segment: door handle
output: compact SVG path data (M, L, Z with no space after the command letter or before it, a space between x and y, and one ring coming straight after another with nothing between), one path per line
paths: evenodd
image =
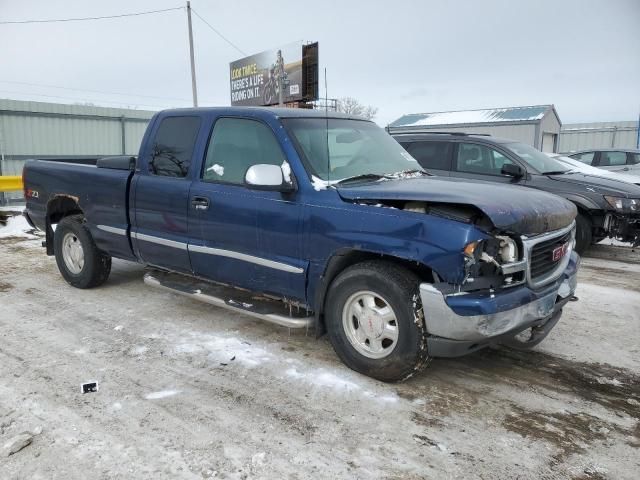
M209 207L209 199L205 197L200 196L196 196L191 200L191 204L194 209L199 210L207 210Z

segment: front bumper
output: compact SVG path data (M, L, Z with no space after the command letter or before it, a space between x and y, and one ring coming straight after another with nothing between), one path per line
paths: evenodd
M536 290L524 286L493 294L457 294L445 295L431 284L420 284L420 291L425 317L426 328L429 335L427 341L430 355L436 357L451 357L460 356L490 345L511 339L519 333L531 327L536 327L536 344L542 340L560 318L562 307L573 297L577 283L577 273L580 261L579 256L572 251L570 260L562 275L555 282Z

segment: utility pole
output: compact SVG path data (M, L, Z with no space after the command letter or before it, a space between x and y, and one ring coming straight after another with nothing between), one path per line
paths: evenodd
M191 10L190 1L187 1L187 9L188 31L189 38L190 58L191 76L192 86L193 106L196 107L198 106L197 95L196 76L195 69L194 50L193 37L192 27Z

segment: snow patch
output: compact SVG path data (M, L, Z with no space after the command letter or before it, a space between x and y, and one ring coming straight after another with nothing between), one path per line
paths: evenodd
M314 175L313 174L311 180L313 188L317 191L326 190L328 187L333 185L340 181L340 180L341 179L328 181L329 180L323 180L319 178Z
M164 391L159 391L150 393L145 396L145 399L151 400L160 399L176 395L177 394L182 392L178 390L166 390Z
M281 167L283 174L284 181L287 183L291 183L291 168L288 162L286 160L282 163Z
M38 238L37 236L32 234L33 228L31 227L23 216L10 216L5 227L0 225L0 238L19 237L29 239L34 239Z
M234 362L250 368L255 367L259 365L273 360L273 355L265 349L248 343L235 337L228 337L205 334L197 332L189 332L189 339L185 339L178 342L173 348L173 352L177 354L191 354L200 352L207 353L209 359L215 362L229 362L230 359L235 357Z
M606 384L610 385L619 386L623 385L623 382L615 378L600 377L596 377L598 378L596 379L599 384Z
M212 171L219 176L223 176L224 174L224 167L218 164L215 164L205 170L210 171Z
M121 331L123 330L123 326L121 325L118 325L112 329L116 331Z

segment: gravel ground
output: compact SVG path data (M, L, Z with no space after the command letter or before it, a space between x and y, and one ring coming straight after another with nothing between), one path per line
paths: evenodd
M276 326L143 286L143 267L116 261L109 282L99 289L80 291L68 286L58 274L54 259L46 256L37 239L9 237L0 240L0 479L103 478L266 478L270 479L337 478L439 479L452 478L514 478L635 479L640 465L640 255L611 246L598 246L595 258L584 258L577 294L581 301L567 305L564 316L549 338L531 353L492 348L461 359L433 361L429 369L404 384L384 384L356 374L341 364L326 340ZM80 394L80 383L94 379L100 384L97 393Z

